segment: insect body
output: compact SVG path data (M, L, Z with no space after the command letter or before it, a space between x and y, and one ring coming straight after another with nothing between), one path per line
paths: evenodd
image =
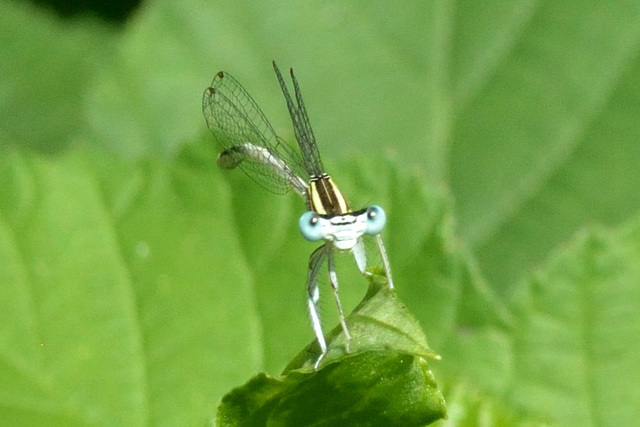
M308 307L312 325L321 353L315 364L316 368L328 351L322 330L318 309L319 298L318 277L321 266L327 261L329 277L337 306L341 325L347 342L347 350L351 338L338 294L338 282L334 264L334 251L351 251L361 272L366 275L366 257L362 238L366 235L375 236L389 285L393 287L388 259L380 234L386 222L386 215L381 207L373 205L353 211L331 178L324 170L299 86L292 69L290 72L295 98L291 94L275 62L273 66L288 107L299 149L295 150L278 136L254 100L236 80L225 72L217 73L210 87L205 90L203 97L203 112L209 128L224 148L217 158L218 165L228 169L239 167L258 184L275 193L284 194L292 189L304 198L308 209L299 219L299 227L302 234L307 240L325 242L310 255L307 281Z

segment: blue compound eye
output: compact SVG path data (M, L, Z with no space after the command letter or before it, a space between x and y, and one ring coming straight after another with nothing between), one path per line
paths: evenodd
M384 211L381 207L376 205L371 205L373 206L368 207L366 213L367 217L367 221L366 225L365 234L370 235L376 235L380 233L384 227L386 223L386 215Z
M299 227L302 234L304 238L310 241L318 241L323 239L324 237L322 230L321 219L318 214L312 211L307 211L300 217L299 222Z

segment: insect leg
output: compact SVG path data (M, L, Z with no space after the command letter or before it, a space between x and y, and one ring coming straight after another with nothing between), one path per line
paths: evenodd
M321 354L315 363L314 368L317 368L320 362L327 353L327 346L324 337L318 310L319 296L319 291L317 279L319 271L327 255L326 244L315 250L310 256L307 283L308 300L307 301L311 324L320 348Z
M330 282L333 290L334 295L338 310L339 318L343 331L345 335L346 343L346 349L349 353L349 347L351 339L351 336L348 330L342 306L339 298L338 291L338 284L337 275L335 271L334 262L333 252L329 250L328 257L328 265Z

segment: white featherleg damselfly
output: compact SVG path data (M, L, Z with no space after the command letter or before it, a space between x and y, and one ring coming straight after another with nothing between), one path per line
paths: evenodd
M310 255L307 279L308 307L311 322L321 353L315 364L316 369L328 351L322 328L318 310L319 297L318 276L323 263L327 262L329 280L333 291L348 352L351 338L338 293L338 281L334 264L334 251L351 251L360 271L366 275L366 256L362 238L366 235L374 236L382 261L389 287L393 288L389 263L380 233L386 224L386 214L381 207L373 205L357 210L352 210L332 179L324 170L297 79L291 68L290 73L295 94L293 98L275 62L273 66L290 114L299 151L294 149L277 135L261 110L251 96L232 76L225 72L218 72L203 96L203 112L208 126L223 148L217 159L218 166L228 169L239 167L251 178L266 189L278 194L284 194L292 189L303 197L309 210L299 218L299 227L302 234L307 240L325 242Z

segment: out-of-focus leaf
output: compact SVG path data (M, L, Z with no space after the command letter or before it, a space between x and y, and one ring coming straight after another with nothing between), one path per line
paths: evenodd
M8 145L34 149L45 152L55 152L67 147L84 121L83 108L84 96L89 89L92 76L102 61L108 58L113 48L113 34L95 21L65 22L34 7L25 7L28 3L2 0L0 4L2 11L0 15L0 77L0 147Z
M640 210L640 192L636 191L640 176L638 161L640 157L640 112L640 3L627 0L613 3L516 1L505 7L504 3L469 2L457 10L453 52L457 66L452 85L455 90L454 114L450 134L449 181L456 200L456 212L461 235L474 250L485 275L502 293L507 294L511 285L538 263L561 242L569 238L585 223L595 222L616 225Z
M103 151L73 150L62 156L48 157L21 153L14 149L0 155L0 250L1 258L0 337L0 399L3 419L33 425L43 420L66 420L79 425L96 424L145 425L150 423L191 424L211 418L215 406L211 396L220 395L242 379L246 371L260 367L261 352L250 284L251 277L234 238L226 201L228 196L224 185L211 186L218 174L211 163L197 169L186 152L175 166L158 160L134 164L119 161Z
M573 243L551 258L535 276L523 283L517 297L516 323L512 332L514 344L512 386L505 391L511 401L526 411L543 416L562 425L634 425L640 418L640 398L635 373L640 371L640 303L640 221L636 220L616 230L591 229L582 233Z
M447 406L448 419L435 422L434 427L455 427L500 426L516 426L523 427L548 426L549 422L514 410L506 405L504 401L496 399L468 384L456 384L443 391L448 395Z

